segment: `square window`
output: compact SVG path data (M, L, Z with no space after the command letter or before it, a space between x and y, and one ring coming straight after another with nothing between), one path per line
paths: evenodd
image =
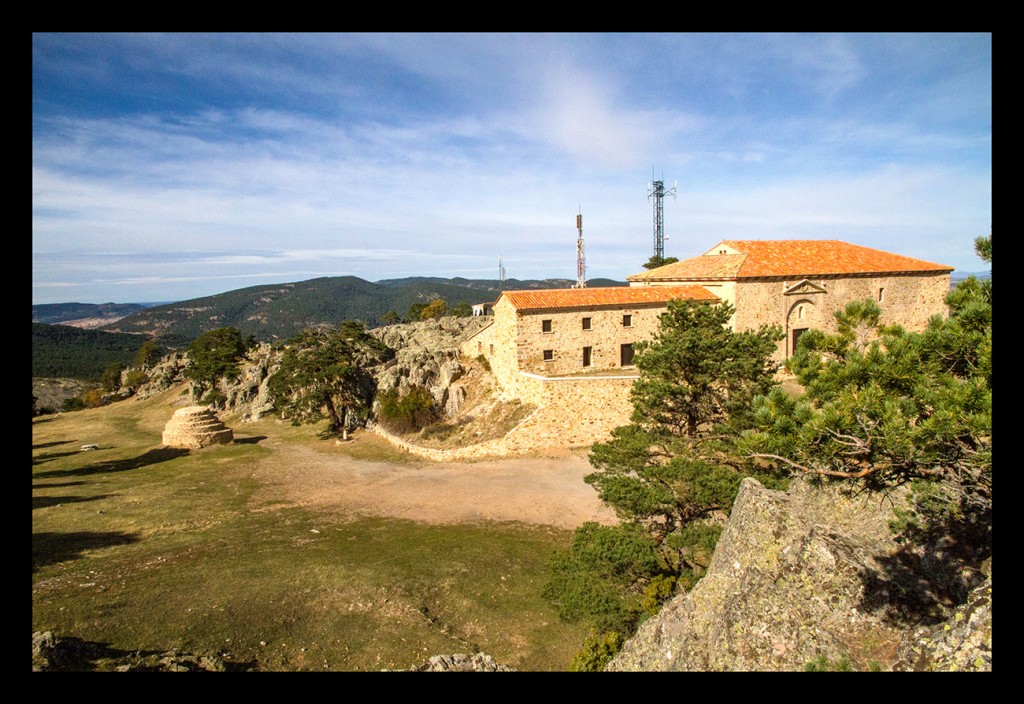
M632 327L632 316L628 314L623 316L623 320L622 325L625 327Z
M549 320L542 320L542 333L548 333L552 332L552 322L549 318Z
M543 361L553 361L554 357L553 350L543 350Z
M583 317L582 320L582 330L592 330L591 323L591 317Z

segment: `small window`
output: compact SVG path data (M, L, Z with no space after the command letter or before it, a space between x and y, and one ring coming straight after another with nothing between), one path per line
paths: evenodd
M542 333L548 333L552 332L552 322L549 318L548 320L542 320Z
M883 302L884 291L884 287L880 287L878 291L878 300L879 302Z
M804 315L804 311L803 306L799 306L798 309L798 319L803 319Z
M625 315L623 315L623 319L622 323L623 327L632 327L632 316L628 314Z
M583 317L582 320L582 330L591 330L591 317Z
M583 347L582 367L587 367L591 366L592 352L592 347Z
M634 357L634 351L632 343L621 344L620 351L620 366L624 367L633 365Z
M553 361L554 357L553 350L549 349L543 351L543 361Z
M478 353L482 353L482 342L480 341L478 341L477 345L477 349Z
M494 346L495 345L491 344L489 346L489 352L493 357L494 351Z

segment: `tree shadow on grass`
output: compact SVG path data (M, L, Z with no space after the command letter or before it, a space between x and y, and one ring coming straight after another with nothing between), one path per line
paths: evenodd
M35 478L54 477L69 477L113 473L133 470L150 465L178 458L189 454L189 450L182 448L160 447L148 451L135 458L102 462L75 469L46 471L35 474Z
M74 486L80 486L92 483L87 481L71 481L67 482L45 483L32 484L32 489L43 488L60 488Z
M33 496L32 501L32 510L66 504L86 502L91 501L108 498L117 494L101 494L93 496Z
M33 533L32 542L33 572L44 566L64 561L81 558L84 551L135 543L140 539L139 535L120 532L74 532L70 533L45 532L41 533Z
M74 450L72 451L41 453L33 457L32 462L33 466L54 460L63 457L79 454L81 450Z
M74 441L70 440L63 440L59 441L54 441L43 443L38 444L34 444L32 447L33 450L51 447L59 445L67 444Z

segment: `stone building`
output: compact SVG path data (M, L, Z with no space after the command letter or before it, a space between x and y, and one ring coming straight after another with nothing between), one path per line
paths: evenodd
M779 362L790 356L801 333L812 328L835 332L834 313L850 302L869 298L879 303L885 324L897 323L910 330L922 330L932 315L948 315L944 300L950 285L951 267L832 240L744 241L724 240L700 256L627 277L629 287L504 291L493 306L493 321L462 344L464 355L486 358L506 399L515 398L538 406L538 415L530 425L538 443L585 444L606 439L612 429L629 421L629 391L636 376L632 355L634 343L652 338L670 299L682 298L712 302L727 301L736 308L731 324L738 331L756 329L763 324L777 324L786 332L775 356Z
M461 351L471 356L484 355L503 389L510 396L522 398L522 377L557 377L633 369L633 344L653 336L669 299L676 298L716 301L716 296L701 286L659 286L655 287L622 287L504 291L493 307L493 322L464 343Z
M910 330L922 330L932 315L949 315L944 300L950 286L951 267L834 240L810 240L750 241L724 240L700 256L667 265L625 278L635 287L695 285L704 287L735 307L732 325L738 331L757 329L761 324L777 324L786 332L776 355L779 362L792 355L798 338L806 329L817 328L835 333L834 313L853 301L872 299L882 308L884 324L899 324Z

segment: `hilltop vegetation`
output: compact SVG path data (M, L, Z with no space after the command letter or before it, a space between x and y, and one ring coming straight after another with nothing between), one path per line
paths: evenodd
M566 280L479 280L418 277L370 282L352 276L320 278L301 282L250 287L201 298L157 306L133 304L57 304L33 306L33 342L33 377L97 380L112 362L126 366L147 336L157 338L165 349L182 350L203 333L229 327L237 329L243 338L266 342L288 340L306 329L324 324L336 326L347 320L359 320L371 328L403 321L414 321L431 317L431 310L440 315L469 315L473 304L495 301L502 290L569 287L573 282ZM134 312L90 332L65 326L50 330L43 322L55 323L116 312L123 314L130 309ZM625 285L608 279L593 279L588 285L601 287Z
M151 335L175 334L191 340L208 331L225 327L235 327L245 336L268 342L288 339L307 328L322 324L337 325L346 320L360 320L370 328L407 318L411 308L442 298L451 312L458 309L468 312L470 305L497 300L502 287L498 281L426 278L422 277L382 281L375 284L353 276L318 278L300 282L257 286L146 309L103 327L107 331L145 333ZM568 287L572 282L564 280L525 281L509 280L504 282L504 289ZM591 282L594 286L624 285L619 282L602 279Z

